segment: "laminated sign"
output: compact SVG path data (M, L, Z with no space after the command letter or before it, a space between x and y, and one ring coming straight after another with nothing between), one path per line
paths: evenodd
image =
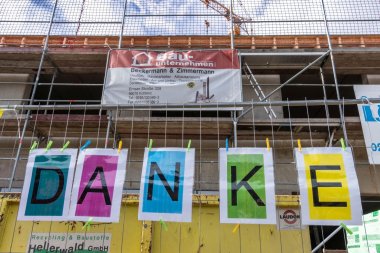
M348 253L361 253L365 252L376 253L380 253L380 210L367 214L363 216L363 225L359 226L348 226L352 233L351 234L346 231L347 243L347 247Z
M147 147L145 151L141 179L140 196L138 220L166 221L191 222L192 206L192 195L194 176L194 161L195 153L194 149L174 148L158 148L149 150Z
M51 220L58 221L67 219L69 207L69 202L70 196L77 150L75 149L65 149L63 152L58 149L52 149L48 151L44 149L35 149L30 154L28 159L24 182L18 215L18 220L38 220L42 221Z
M338 225L342 222L349 225L360 225L362 221L361 217L362 211L359 186L355 171L353 158L350 147L344 150L341 148L302 148L302 151L295 149L300 189L301 207L301 220L303 225Z
M358 108L365 141L369 164L380 164L380 104L373 104L367 103L365 104L358 104ZM354 88L356 98L361 99L365 102L367 98L380 98L380 85L355 85Z
M210 50L170 51L166 52L158 51L116 50L111 50L109 56L109 62L103 96L102 100L102 104L138 104L181 103L238 102L242 101L242 87L241 78L240 61L236 50Z
M275 191L274 185L273 164L272 151L265 148L229 148L227 152L226 149L219 149L220 183L220 223L275 224L276 224Z
M84 149L79 155L75 176L71 198L70 218L76 220L87 221L91 216L95 222L119 222L119 217L123 187L126 172L127 150L122 148L119 153L117 149Z

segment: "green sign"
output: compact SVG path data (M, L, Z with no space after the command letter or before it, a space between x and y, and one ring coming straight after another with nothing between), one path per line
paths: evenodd
M250 218L263 219L267 218L265 186L264 161L264 156L261 154L227 154L227 183L228 205L228 218Z
M220 222L234 224L276 224L276 210L275 199L274 176L272 150L265 148L229 148L229 149L219 149L219 170L220 210Z
M363 252L380 253L380 222L379 211L375 211L375 212L367 214L363 216L363 226L347 226L352 230L353 234L351 235L346 232L347 236L347 248L349 253L361 253Z

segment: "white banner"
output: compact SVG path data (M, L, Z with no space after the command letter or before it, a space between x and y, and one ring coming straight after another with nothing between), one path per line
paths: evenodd
M121 149L119 153L117 149L85 149L79 153L71 198L70 209L70 219L74 220L87 221L90 217L97 222L119 222L119 218L122 196L124 182L126 171L127 153L129 152L125 149Z
M368 158L370 164L380 164L380 104L371 104L362 104L358 105L358 108L362 126ZM355 85L354 88L356 98L365 100L367 98L380 98L380 85Z
M219 150L220 182L219 180L220 190L220 223L227 223L256 224L276 224L275 190L274 183L273 162L272 151L265 148L229 148L227 152L224 148Z
M93 251L100 252L110 252L111 234L109 233L50 233L31 233L29 240L26 253L41 252L89 252Z
M342 148L304 148L300 151L296 147L295 151L300 190L301 212L302 225L340 225L341 222L348 225L361 225L362 208L359 187L353 160L351 149L347 147L344 151Z
M66 149L62 151L59 149L51 149L47 152L46 149L35 149L30 152L27 164L18 215L18 220L58 221L66 220L69 212L69 203L77 153L77 149Z
M153 148L150 150L146 147L144 155L144 159L141 177L141 181L139 201L139 207L138 220L164 221L187 222L191 222L192 208L192 194L194 178L195 153L195 149L177 148Z
M158 51L116 50L111 50L110 53L106 79L102 101L102 104L155 104L178 103L198 103L221 102L238 102L242 101L242 83L241 76L240 61L236 50L194 50L185 52L177 51L162 52Z

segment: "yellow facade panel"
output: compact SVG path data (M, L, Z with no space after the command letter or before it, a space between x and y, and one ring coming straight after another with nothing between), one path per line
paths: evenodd
M111 238L109 252L115 253L122 252L133 253L137 252L170 253L207 253L266 252L274 253L278 252L285 253L310 252L309 228L301 230L286 230L279 231L275 225L240 225L236 230L236 224L219 224L219 206L215 203L218 197L202 196L194 199L192 223L180 223L168 222L164 224L160 222L141 222L137 220L138 207L135 196L129 196L123 199L119 223L93 223L89 231L82 230L84 222L39 222L17 221L18 203L18 198L3 197L1 201L0 244L0 252L27 252L31 233L59 233L66 235L81 233L95 233L103 235L110 234ZM286 203L291 206L299 200L288 196L277 197L277 203ZM293 201L293 204L288 204Z

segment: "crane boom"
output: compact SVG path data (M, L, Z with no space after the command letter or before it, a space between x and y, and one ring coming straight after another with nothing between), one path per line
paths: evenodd
M209 7L225 17L229 22L231 18L231 16L230 9L225 6L217 1L215 0L200 0L201 2L205 4L207 8ZM240 28L243 30L248 34L248 29L247 31L246 27L242 27L242 23L245 23L243 22L248 20L232 12L232 16L233 22L235 24L234 31L235 29L235 34ZM241 33L239 32L238 32L239 34Z

